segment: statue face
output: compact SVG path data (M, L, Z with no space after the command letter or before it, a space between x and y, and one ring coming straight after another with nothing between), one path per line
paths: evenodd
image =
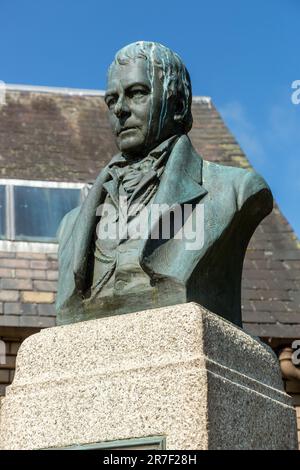
M162 109L162 83L158 76L158 72L156 71L153 78L153 87L151 84L147 68L147 62L141 58L124 65L113 65L108 78L108 88L105 96L105 100L109 110L109 117L112 130L115 137L118 148L126 155L132 158L139 159L144 157L151 149L170 136L174 134L174 121L167 116L163 128L159 131L160 114Z

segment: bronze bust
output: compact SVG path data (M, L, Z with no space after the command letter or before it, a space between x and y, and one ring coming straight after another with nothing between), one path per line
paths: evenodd
M241 279L244 256L249 241L258 224L272 210L273 200L270 190L264 180L253 171L224 166L205 161L194 149L187 134L192 126L191 102L192 94L189 73L178 55L161 44L141 41L127 46L119 51L109 69L107 90L105 96L112 131L120 151L100 173L83 204L66 215L59 229L59 281L56 307L58 323L62 324L193 301L241 326Z

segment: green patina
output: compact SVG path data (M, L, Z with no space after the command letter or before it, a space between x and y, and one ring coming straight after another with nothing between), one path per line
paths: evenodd
M65 216L59 230L59 280L57 300L58 323L62 324L193 301L241 326L241 279L244 256L249 241L257 225L272 210L273 200L270 190L264 180L253 171L207 162L195 151L187 134L192 126L191 102L192 98L189 74L178 55L158 43L139 42L129 45L118 52L108 74L108 89L105 97L111 126L120 153L101 171L84 203ZM98 223L103 223L103 216L96 211L108 198L125 191L128 201L143 201L143 195L150 191L153 197L147 203L151 224L146 236L134 243L120 239L110 247L101 245L102 255L97 257L96 252ZM167 239L153 236L154 227L176 207L183 208L185 203L192 207L191 220L203 230L203 243L194 249L188 249L186 240L177 238L174 223L170 222L172 235ZM170 210L151 218L155 204L168 206ZM157 169L154 158L165 160ZM167 151L160 149L168 142L172 142ZM93 285L101 286L94 296ZM133 187L126 192L127 179ZM187 220L182 219L182 228L186 228ZM142 185L138 192L138 184Z

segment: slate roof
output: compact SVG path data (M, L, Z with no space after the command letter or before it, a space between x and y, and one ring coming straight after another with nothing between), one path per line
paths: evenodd
M11 178L79 182L92 182L100 170L116 151L108 125L105 106L101 92L96 91L48 89L31 87L9 86L6 95L6 104L0 107L0 178ZM266 338L300 338L300 244L292 229L276 205L274 211L258 228L248 248L244 267L242 297L244 327L249 333ZM39 254L17 253L12 251L0 253L0 326L29 327L42 327L55 325L54 301L56 288L57 268L56 254ZM199 97L193 100L194 125L190 135L193 144L205 159L223 164L248 168L250 164L240 147L224 123L220 115L209 98Z

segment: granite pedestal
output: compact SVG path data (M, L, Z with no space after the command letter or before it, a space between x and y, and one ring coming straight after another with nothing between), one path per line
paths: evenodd
M284 391L277 358L269 348L229 322L193 303L110 317L47 329L26 339L18 353L15 378L1 403L0 448L5 449L26 449L57 448L100 443L104 447L106 442L145 438L155 436L165 440L167 449L297 449L295 411L288 396Z

